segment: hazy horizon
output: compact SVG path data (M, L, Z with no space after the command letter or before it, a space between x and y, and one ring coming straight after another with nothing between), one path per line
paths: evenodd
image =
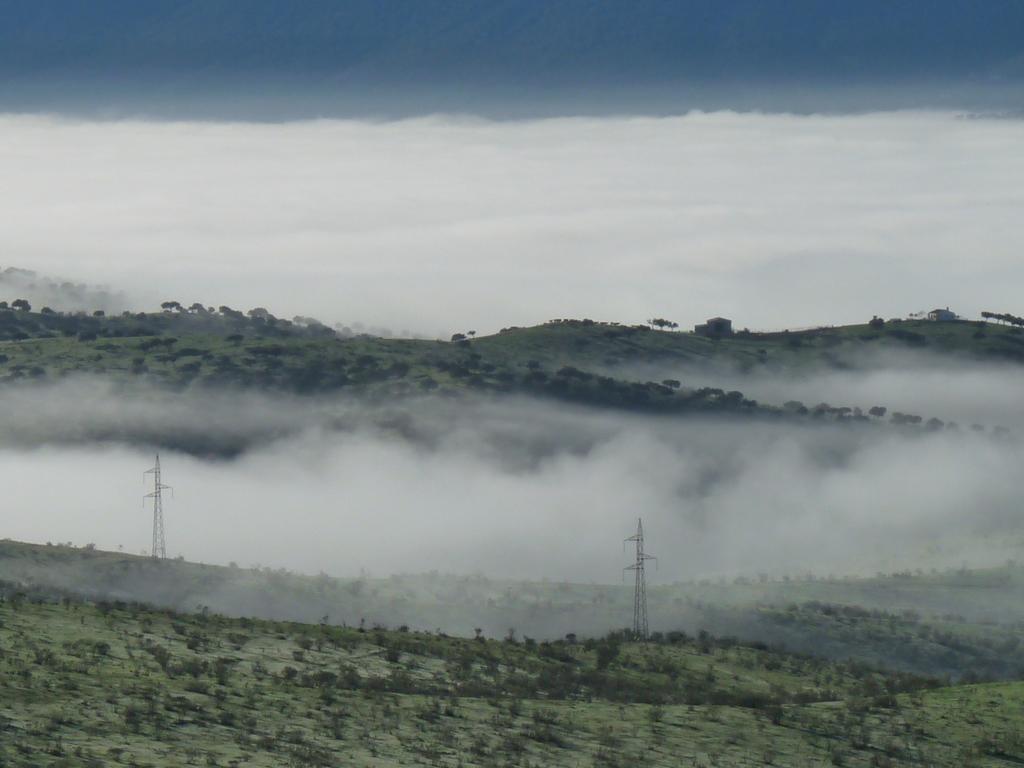
M717 314L754 329L852 323L949 305L966 316L1014 307L1013 287L1024 275L1014 221L1024 202L1024 160L1013 150L1024 135L1024 121L903 112L852 116L810 116L716 113L664 118L575 118L498 122L462 116L378 122L327 120L283 124L95 121L21 116L0 118L2 161L18 182L0 196L8 215L0 228L2 263L126 292L134 307L152 309L166 299L241 307L266 306L280 316L311 315L331 324L359 322L391 332L441 336L471 328L482 333L562 316L634 322L661 315L686 326Z

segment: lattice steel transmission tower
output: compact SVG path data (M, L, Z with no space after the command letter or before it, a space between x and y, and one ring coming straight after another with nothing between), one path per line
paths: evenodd
M626 567L623 571L634 571L635 577L635 585L633 623L633 634L636 639L646 640L649 635L646 590L645 562L649 560L657 561L656 557L646 554L644 550L644 537L642 525L642 521L639 517L636 534L628 538L624 542L636 542L636 558L634 564Z
M154 481L154 490L143 498L153 500L153 527L151 557L158 559L166 559L166 551L162 498L162 490L173 490L170 486L162 483L159 454L157 454L154 467L146 471L143 476L152 474Z

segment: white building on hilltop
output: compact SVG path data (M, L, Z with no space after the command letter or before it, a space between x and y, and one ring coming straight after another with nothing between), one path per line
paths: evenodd
M730 319L719 317L707 319L706 323L696 325L694 329L695 334L715 338L726 336L731 336L733 333L732 322Z
M929 321L948 322L958 320L958 315L947 307L944 309L934 309L928 313L927 317Z

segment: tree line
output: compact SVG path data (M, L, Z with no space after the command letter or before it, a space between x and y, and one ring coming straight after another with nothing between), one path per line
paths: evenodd
M982 311L981 314L982 318L989 320L993 320L1020 327L1024 327L1024 318L1007 313L996 313L988 311Z

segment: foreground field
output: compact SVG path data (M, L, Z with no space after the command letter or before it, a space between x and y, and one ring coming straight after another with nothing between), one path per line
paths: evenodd
M399 626L468 636L479 627L487 637L503 637L509 629L539 639L601 635L630 622L632 587L554 582L515 582L475 576L432 574L397 576L379 579L308 576L280 570L214 566L178 560L158 562L146 557L82 548L0 541L0 579L44 592L69 591L96 599L139 601L187 612L204 608L227 615L317 623L325 614L334 623ZM822 578L660 585L649 588L653 628L734 636L838 660L854 659L870 665L960 681L1012 680L1024 677L1024 646L1021 642L1024 566L1008 565L1000 568L915 574L900 573L861 579Z
M499 640L453 638L433 633L231 619L204 613L184 615L134 605L31 599L7 584L0 613L0 764L15 766L133 765L138 766L532 765L615 766L639 762L664 766L845 765L1005 765L1024 759L1024 737L1020 730L1024 685L1009 684L937 688L938 681L775 652L757 644L671 634L643 646L618 637L541 643L513 637Z

